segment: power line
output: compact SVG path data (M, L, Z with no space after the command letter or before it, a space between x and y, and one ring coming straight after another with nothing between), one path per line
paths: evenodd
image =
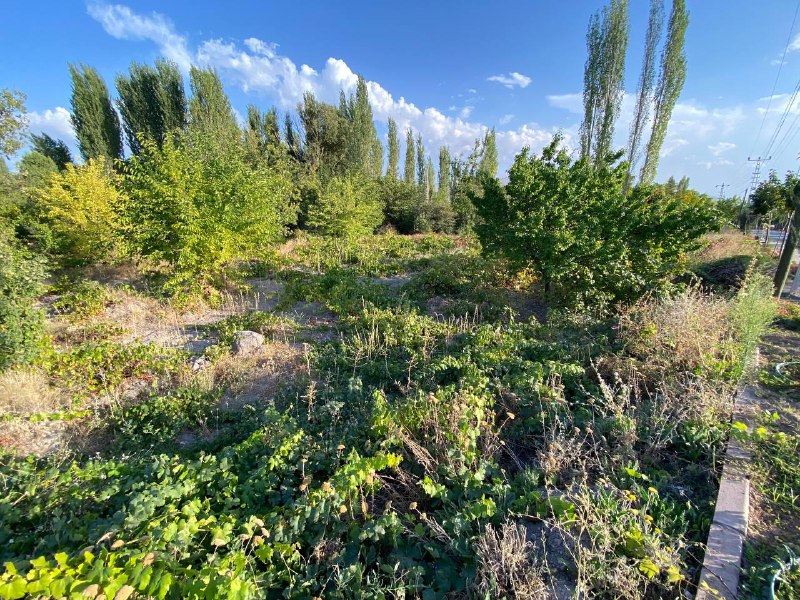
M723 183L716 185L715 188L719 188L720 190L719 198L721 201L724 197L724 191L725 187L729 187L729 184L727 184L723 182Z
M772 90L769 97L767 108L765 112L757 135L754 142L753 150L755 150L759 140L768 114L771 107L772 100L775 94L782 69L789 47L791 43L795 24L800 8L800 0L798 1L785 47L783 53L778 69Z
M780 132L800 92L800 79L797 83L783 112L773 134L770 139L764 152L765 155L769 155Z

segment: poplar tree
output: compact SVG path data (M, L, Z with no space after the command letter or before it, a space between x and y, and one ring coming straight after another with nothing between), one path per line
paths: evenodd
M383 165L383 147L379 139L376 137L372 142L370 149L369 162L369 176L376 179L382 175Z
M122 157L122 140L119 119L113 107L106 84L96 70L85 65L68 65L72 81L71 112L71 121L76 134L80 151L85 160L103 157L117 159Z
M189 102L190 130L200 134L207 140L212 140L216 146L223 148L239 143L241 133L228 97L215 70L192 67L190 71L190 79L192 96Z
M629 21L628 16L628 0L611 0L611 4L591 17L587 35L587 58L584 71L584 118L581 128L581 154L585 157L593 155L596 161L603 160L610 152L616 120L619 114L623 93L625 56L628 42Z
M143 139L152 139L160 148L167 133L185 125L186 103L182 79L176 65L167 61L158 60L155 67L131 63L128 76L120 75L116 78L116 85L119 97L117 103L122 119L122 123L128 145L134 154L140 154Z
M425 184L426 198L429 202L432 198L435 190L435 174L434 167L432 159L428 157L426 162L425 173Z
M686 76L687 64L684 50L686 30L688 26L689 17L686 8L685 0L673 0L672 10L668 26L664 50L662 56L659 77L655 92L653 125L640 177L642 183L652 183L656 173L660 153L674 107L682 90Z
M449 148L446 146L441 146L439 153L438 191L449 200L450 196L450 159Z
M426 181L425 170L425 151L421 133L418 132L416 140L416 151L417 173L417 184L420 189L424 189Z
M406 151L404 169L404 179L407 184L414 184L415 180L415 151L413 131L411 127L407 128L406 141Z
M484 137L482 153L478 169L479 173L487 175L493 178L497 178L498 168L498 156L496 144L496 133L494 128L487 131Z
M350 123L350 130L347 135L346 146L346 158L349 169L369 175L375 162L374 157L376 148L375 143L377 139L377 134L373 119L373 113L369 102L368 91L365 79L359 75L355 94L350 99L349 104L344 98L343 93L340 98L340 110Z
M637 98L632 121L627 152L628 168L624 189L626 193L631 184L632 173L640 157L640 148L646 127L649 122L655 77L656 63L658 45L663 27L663 0L651 0L648 25L645 41L645 49Z
M45 133L39 135L33 134L31 137L32 145L34 150L51 159L56 165L59 170L64 170L68 164L72 163L72 157L69 149L65 143L61 140L55 139Z
M396 122L390 117L388 121L388 164L386 173L386 177L394 181L398 180L399 157L400 149Z
M284 119L284 134L289 153L293 157L297 159L300 157L300 152L299 141L295 132L291 114L287 112Z

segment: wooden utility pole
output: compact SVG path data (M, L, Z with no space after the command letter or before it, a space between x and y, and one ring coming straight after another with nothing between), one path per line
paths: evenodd
M780 257L774 280L775 292L775 297L780 297L787 280L791 265L794 253L797 247L800 230L800 182L792 188L791 193L792 206L794 207L794 214L788 228L788 233L784 247Z

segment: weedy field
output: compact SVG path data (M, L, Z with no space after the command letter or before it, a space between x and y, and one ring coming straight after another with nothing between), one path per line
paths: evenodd
M590 310L550 311L522 274L510 277L500 261L481 257L473 239L441 235L378 235L356 242L300 236L264 259L240 264L226 274L226 288L211 305L170 303L148 294L147 282L116 268L57 283L42 300L48 311L47 349L35 366L8 370L0 376L0 441L5 449L0 459L0 596L207 598L468 598L672 598L693 590L711 517L724 445L729 434L732 397L774 312L770 282L759 273L753 246L732 234L714 237L693 259L694 278L625 306Z

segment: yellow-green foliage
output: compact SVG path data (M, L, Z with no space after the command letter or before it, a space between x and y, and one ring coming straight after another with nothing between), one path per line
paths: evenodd
M70 163L63 172L53 175L49 186L40 191L38 196L57 239L59 252L77 262L101 261L110 257L117 242L116 234L119 226L118 214L122 203L122 196L117 188L113 171L103 157L87 160L84 165L76 166Z
M287 173L262 166L252 167L245 162L243 152L233 149L224 156L205 150L208 143L196 138L189 142L168 137L161 149L152 142L144 142L142 153L129 161L124 178L126 190L130 200L126 212L126 226L135 255L151 260L154 265L165 265L172 285L179 287L207 280L217 274L224 265L233 260L259 255L271 244L283 238L287 226L295 221L294 187Z
M374 183L362 177L352 176L348 177L334 177L326 184L318 201L309 208L308 225L326 235L338 237L360 237L370 233L381 224L383 217L382 207L377 195Z

